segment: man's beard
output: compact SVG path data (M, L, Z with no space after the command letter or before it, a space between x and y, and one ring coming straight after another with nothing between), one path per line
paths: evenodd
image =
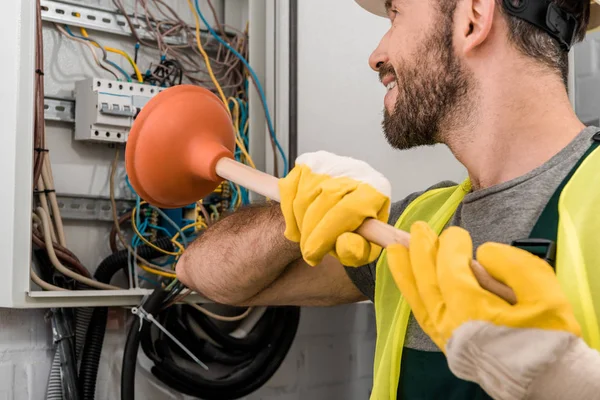
M472 85L472 79L462 66L460 60L453 54L452 37L452 21L442 16L443 21L423 43L415 59L410 62L402 62L395 71L389 63L380 68L380 77L390 74L396 75L398 97L392 114L385 108L383 126L387 142L394 148L401 149L432 145L445 141L442 132L453 128L467 117L468 111L467 98Z

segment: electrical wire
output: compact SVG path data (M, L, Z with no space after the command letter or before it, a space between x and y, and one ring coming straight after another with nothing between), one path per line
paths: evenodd
M194 56L200 56L194 36L194 29L179 17L175 11L161 0L135 0L133 16L129 15L120 0L113 0L114 4L124 16L131 31L137 42L150 48L157 48L162 56L178 61L182 66L182 74L193 84L208 86L213 81L207 81L194 75L203 71L203 67ZM233 93L237 93L239 88L244 84L244 77L237 66L241 66L241 62L228 52L223 52L223 46L219 44L213 48L208 48L209 42L205 46L207 53L215 50L217 57L210 57L216 75L222 76L222 90L231 89ZM139 19L145 19L145 28L155 41L154 42L142 40L139 36L140 23ZM166 36L172 34L178 36L182 38L188 42L181 45L172 45L168 44ZM160 20L152 14L148 5L153 4L156 8L167 20ZM240 38L233 34L226 33L225 39L233 38L232 42L237 42L241 44L246 44L245 38ZM139 4L141 4L145 14L141 16L138 11ZM151 77L156 80L148 71L145 78L146 82ZM163 8L169 11L169 16ZM225 54L222 60L220 54ZM192 53L184 50L191 49ZM203 33L209 31L201 29Z
M120 228L119 219L117 212L117 206L115 196L115 176L120 153L118 147L117 147L111 168L111 171L109 179L109 188L111 205L113 217L113 221L118 238L121 243L134 257L137 261L146 266L156 270L168 273L172 273L172 271L163 269L159 266L152 263L137 254L133 248L128 244Z
M190 301L186 301L185 303L190 306L209 317L219 321L228 322L236 322L242 320L248 316L252 312L253 308L249 308L243 313L237 316L228 317L219 315L212 312Z
M143 84L144 80L136 62L129 56L129 54L122 50L115 48L106 46L108 47L103 47L106 51L121 55L130 63L136 75L137 81ZM80 30L82 34L83 38L89 39L89 36L87 30L81 26ZM95 42L98 46L99 46L99 42ZM128 80L131 81L131 79Z
M161 209L154 206L150 206L150 208L154 210L177 231L179 236L177 237L181 237L184 246L187 247L189 243L187 236L183 233L184 229L182 229L169 217Z
M183 247L177 242L172 240L173 244L180 247L180 251L176 252L167 251L159 248L146 239L139 230L136 223L136 218L131 218L131 222L132 228L134 232L137 236L143 243L160 252L166 255L179 256L183 253ZM138 210L138 207L134 207L133 214L136 214L136 210Z
M86 277L90 278L91 275L88 269L84 267L81 263L68 249L64 248L57 243L53 243L52 245L58 258L64 265L73 270ZM38 235L35 231L32 235L32 240L35 245L41 248L45 248L46 246L43 236Z
M223 103L228 111L231 116L227 103L226 97L218 81L215 76L211 66L210 60L206 52L203 47L201 42L200 29L200 21L197 14L194 11L194 7L191 0L188 0L188 4L192 13L194 16L196 28L196 38L198 49L204 58L209 75L213 81L214 85L215 85Z
M198 0L195 0L195 6L196 12L211 34L216 40L222 44L239 59L240 59L247 69L256 85L259 92L266 116L269 131L282 157L284 164L284 177L288 172L288 161L286 156L277 139L268 106L265 93L255 72L244 57L221 38L210 25L202 13L199 6ZM187 1L191 3L191 0Z
M33 267L30 267L30 274L31 280L43 289L49 291L67 291L69 290L48 283L40 278L34 270Z
M115 253L119 250L117 246L117 232L115 228L115 225L113 224L111 231L109 235L109 244L112 252ZM120 216L118 222L119 226L123 224L129 220L132 216L132 215L131 211L130 211Z
M145 271L152 274L168 278L176 279L177 277L175 273L172 273L166 272L162 270L156 270L152 268L146 266L142 264L138 264L139 267Z
M44 156L44 161L42 169L42 179L44 183L45 189L48 193L48 196L52 210L52 214L56 227L58 242L61 246L66 247L66 239L59 206L57 200L50 160L49 156L49 152L46 152Z
M103 54L103 61L110 65L118 71L125 77L128 82L132 82L132 80L127 72L118 65L112 61L108 59L107 50L96 41L86 37L78 36L73 33L68 25L65 25L65 29L69 35L75 38L82 40L87 41L101 50ZM121 80L118 78L117 76L117 80Z
M37 191L38 193L40 206L50 215L50 212L46 195L47 190L44 184L44 179L40 175L37 186ZM50 230L52 242L57 242L57 235L53 226ZM42 170L45 168L42 166Z
M110 73L116 80L120 80L119 79L115 72L111 70L102 64L99 59L94 49L94 48L90 42L83 39L78 38L73 35L71 35L64 29L59 25L55 24L56 28L66 37L70 39L78 42L87 46L90 50L92 54L97 65L104 70Z
M77 281L94 288L106 290L118 290L122 288L101 283L81 275L66 268L58 259L52 245L52 241L50 235L50 225L49 218L45 211L41 207L37 207L36 212L32 216L35 223L42 227L44 233L47 252L53 266L64 275Z
M45 126L44 81L44 56L43 47L44 49L41 9L40 0L36 0L36 31L35 54L35 107L34 132L33 155L34 160L33 171L33 187L39 182L43 160L42 155L46 149L45 136Z
M236 143L241 152L242 152L248 163L252 168L257 169L252 159L247 150L243 139L240 134L240 119L242 115L240 109L240 105L237 99L230 97L227 102L227 106L229 109L229 104L232 103L234 108L233 115L234 128L235 128Z

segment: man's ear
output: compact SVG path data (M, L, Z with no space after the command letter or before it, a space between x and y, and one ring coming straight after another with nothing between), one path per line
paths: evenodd
M485 42L490 33L493 23L497 0L464 0L459 3L459 7L455 15L455 26L458 31L457 34L459 35L457 44L458 50L465 54L470 52Z

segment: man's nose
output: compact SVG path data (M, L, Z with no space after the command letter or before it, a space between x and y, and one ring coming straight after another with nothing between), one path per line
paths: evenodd
M378 72L380 68L384 65L389 62L389 59L387 49L387 34L383 37L378 46L371 55L369 59L369 64L372 69L376 72Z

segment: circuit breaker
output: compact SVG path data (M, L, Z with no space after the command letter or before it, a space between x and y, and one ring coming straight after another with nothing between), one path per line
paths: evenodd
M135 117L151 98L161 92L163 88L134 83L94 78L89 78L77 82L75 88L76 109L75 114L75 139L83 141L122 143L127 142L128 135Z

